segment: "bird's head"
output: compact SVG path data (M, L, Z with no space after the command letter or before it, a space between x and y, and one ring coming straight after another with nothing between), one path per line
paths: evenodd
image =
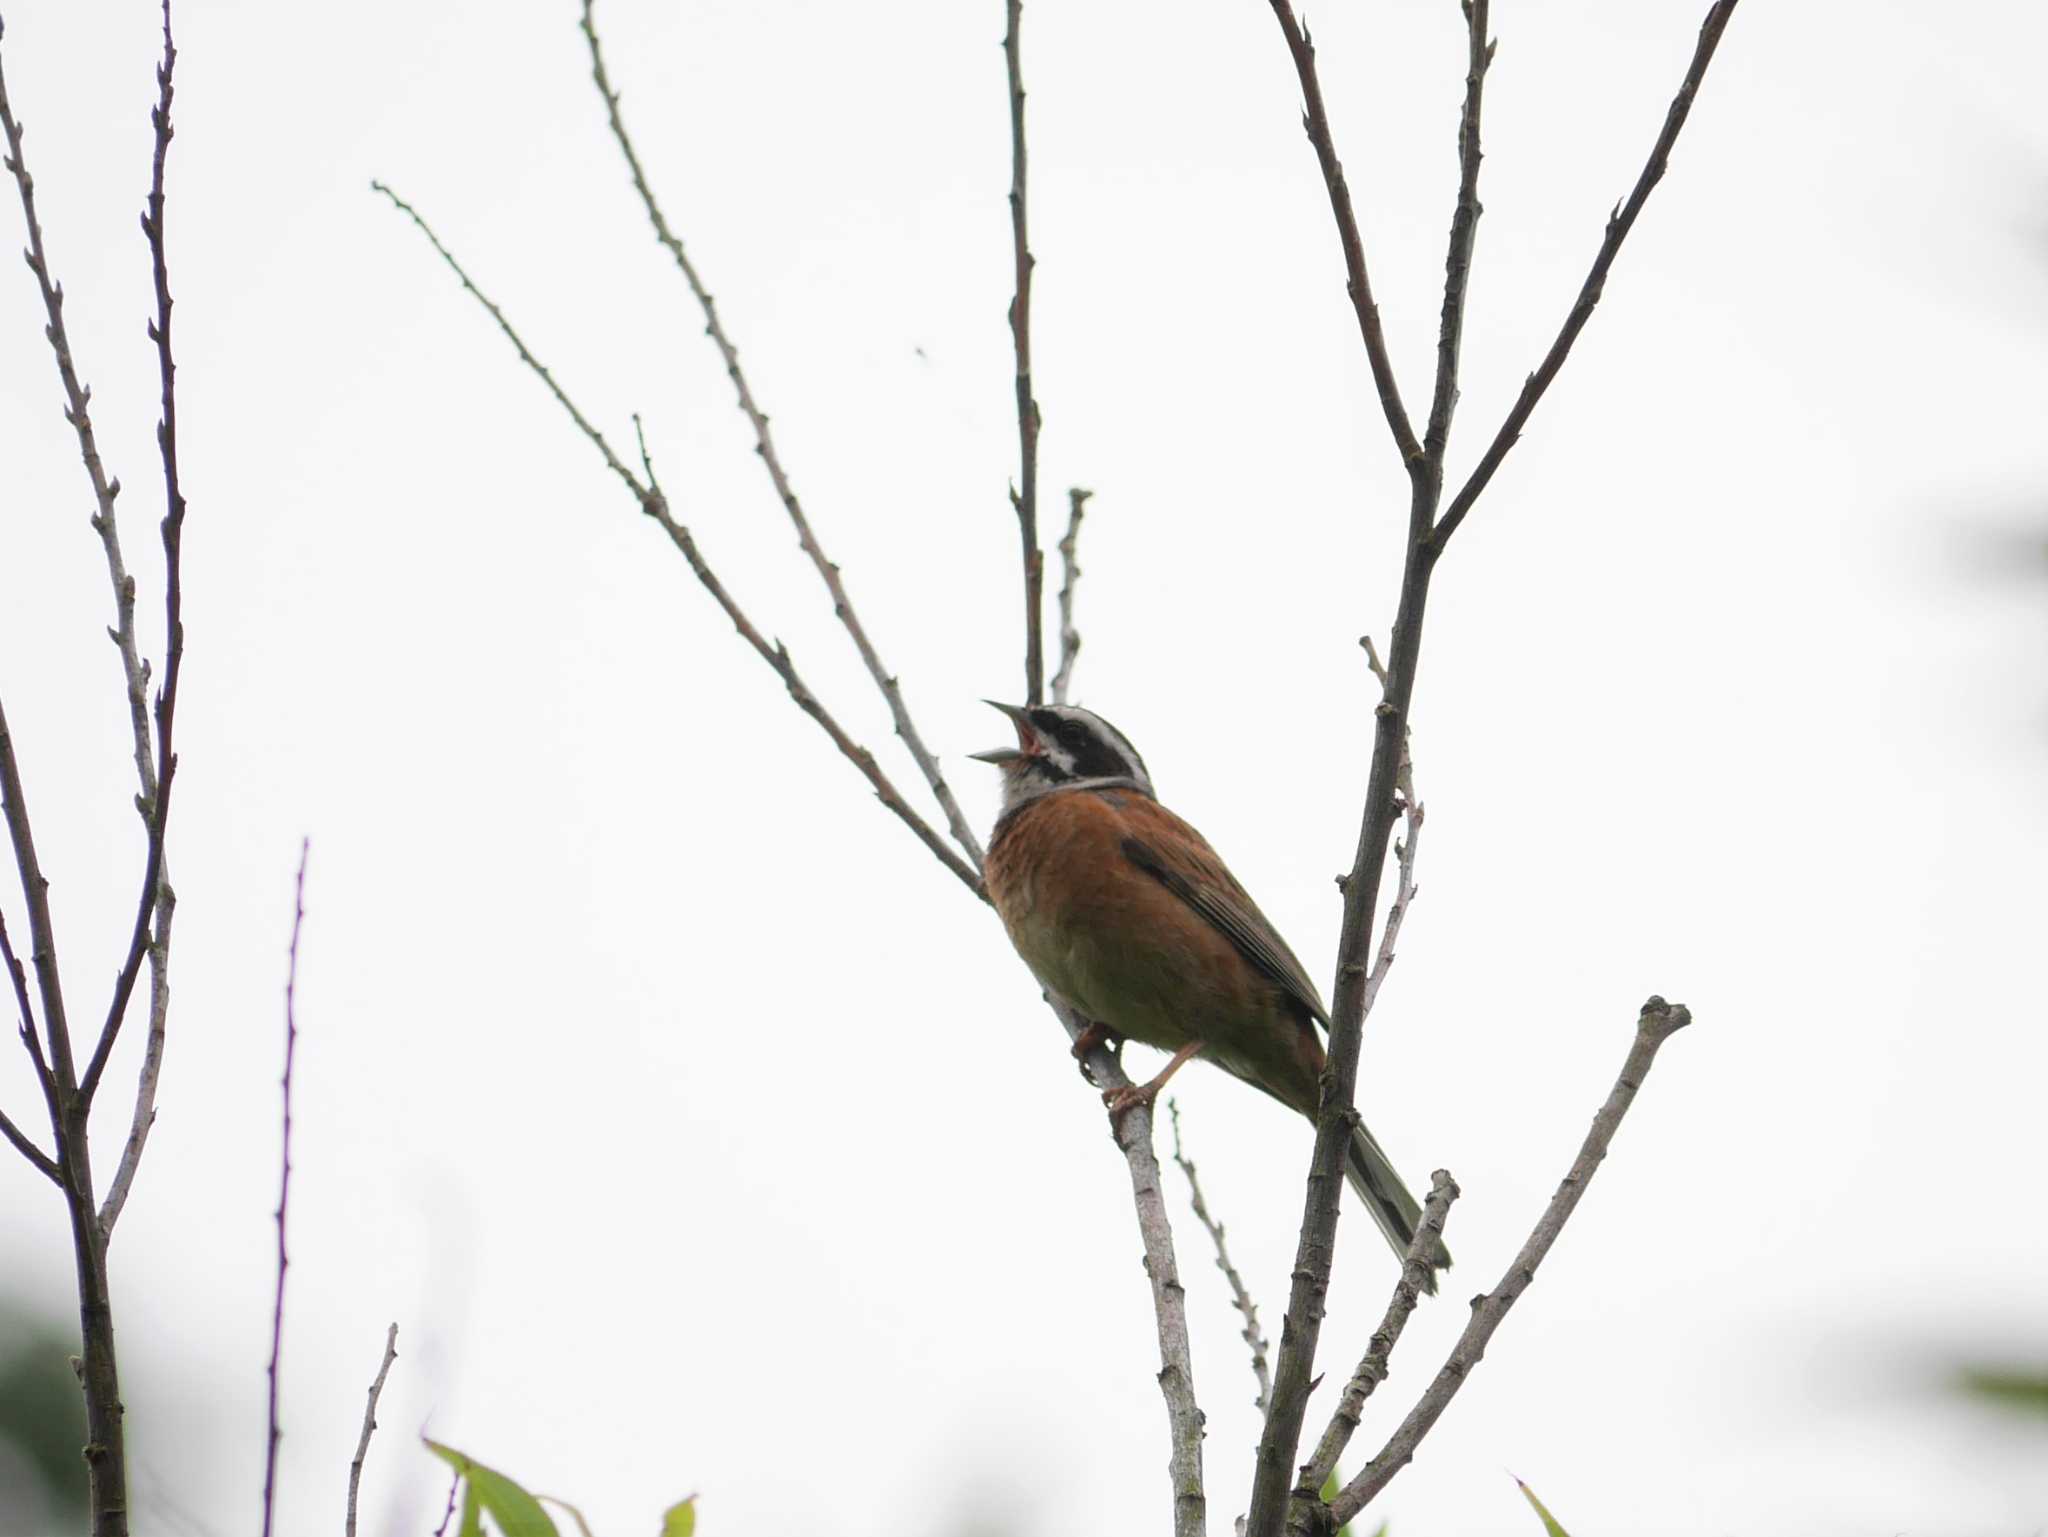
M1069 785L1120 784L1150 797L1155 792L1140 754L1119 730L1091 711L1072 705L1015 706L986 701L1009 718L1017 734L1017 745L973 753L972 758L999 766L1004 778L1004 811L1009 811L1035 797Z

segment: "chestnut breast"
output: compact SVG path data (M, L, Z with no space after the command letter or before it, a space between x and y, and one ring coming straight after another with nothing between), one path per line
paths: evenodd
M1149 798L1128 790L1076 790L1048 793L1004 818L992 841L985 870L988 891L1018 952L1044 986L1119 1035L1168 1050L1200 1038L1219 1059L1237 1055L1231 1048L1284 1022L1286 1038L1298 1034L1282 988L1252 967L1224 934L1125 854L1124 843L1135 836L1155 845L1189 841L1212 861L1216 857L1194 829ZM1289 1039L1285 1055L1295 1056L1301 1048Z

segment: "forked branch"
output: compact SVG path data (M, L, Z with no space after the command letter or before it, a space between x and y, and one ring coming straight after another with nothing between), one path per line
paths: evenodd
M1617 1080L1595 1118L1573 1162L1531 1234L1492 1291L1475 1300L1470 1320L1436 1377L1380 1451L1327 1508L1331 1530L1357 1515L1414 1456L1415 1450L1478 1365L1495 1330L1530 1284L1585 1192L1665 1041L1692 1021L1689 1010L1652 995L1642 1006L1632 1044Z
M1342 1395L1315 1453L1303 1467L1296 1488L1298 1501L1305 1490L1317 1499L1360 1422L1365 1403L1388 1374L1390 1358L1430 1276L1433 1259L1440 1248L1448 1210L1461 1192L1447 1170L1436 1170L1414 1237L1405 1255L1399 1277L1380 1326L1369 1339L1367 1349Z
M1693 58L1643 170L1627 198L1609 218L1597 256L1574 304L1538 369L1528 377L1518 398L1477 466L1442 515L1432 537L1432 548L1440 551L1470 511L1519 437L1534 409L1555 378L1602 295L1609 270L1649 196L1668 168L1669 158L1737 1L1718 0L1702 23Z
M798 674L786 647L763 637L705 560L687 528L672 518L666 497L650 477L645 480L626 463L531 350L498 305L483 293L421 215L386 185L375 180L370 185L413 223L469 293L489 314L527 367L538 377L640 507L664 531L743 638L776 673L797 705L821 727L837 748L865 777L883 804L907 826L947 869L978 895L982 889L977 866L965 862L907 801L880 767L872 752L851 738Z
M828 590L834 610L891 713L895 730L926 779L953 836L975 869L981 864L982 850L936 759L925 744L906 705L897 676L889 671L871 642L843 582L840 567L825 555L780 459L766 414L760 409L713 298L656 199L622 115L619 94L611 85L593 15L594 0L584 0L580 24L586 39L595 84L605 102L610 128L625 160L635 189L659 241L669 252L706 319L706 332L718 349L736 393L738 405L754 431L757 453L798 535L799 544Z
M1275 1389L1257 1452L1247 1537L1276 1537L1282 1526L1289 1481L1309 1391L1333 1259L1342 1165L1353 1107L1364 1014L1370 991L1372 936L1388 849L1403 800L1400 789L1430 581L1447 539L1483 487L1582 326L1612 258L1663 167L1735 0L1718 0L1703 26L1700 46L1635 194L1614 219L1579 306L1476 473L1442 519L1438 519L1450 422L1456 404L1462 331L1476 219L1483 82L1492 54L1484 0L1467 0L1467 86L1460 130L1460 181L1448 247L1432 412L1424 445L1414 445L1369 294L1358 230L1324 110L1312 47L1286 0L1271 0L1304 90L1308 134L1324 172L1362 335L1388 421L1412 475L1400 594L1383 681L1356 856L1347 879L1324 1089L1290 1296L1275 1367Z

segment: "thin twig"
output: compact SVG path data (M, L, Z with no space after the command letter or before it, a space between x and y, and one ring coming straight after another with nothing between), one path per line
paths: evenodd
M262 1537L271 1537L274 1516L277 1454L281 1434L279 1419L279 1372L286 1278L289 1262L285 1238L291 1170L292 1088L296 1041L295 997L309 840L303 840L294 887L294 906L284 998L285 1048L282 1078L282 1127L279 1201L275 1214L277 1234L276 1274L268 1380L268 1431L263 1489Z
M129 946L79 1096L90 1106L124 1021L145 954L152 956L152 1032L160 1032L165 1014L170 912L175 902L165 875L165 842L176 763L173 732L183 657L181 554L186 505L179 475L175 378L165 227L165 173L173 129L171 113L176 52L171 29L170 0L162 0L164 54L157 70L160 97L152 112L154 139L151 187L141 222L151 256L156 313L147 330L158 354L161 413L157 432L167 506L160 528L165 560L165 667L154 705L157 775L151 799L145 871ZM162 1047L160 1033L146 1050L131 1135L138 1160L151 1116ZM112 1203L100 1220L108 1230L120 1207ZM126 1184L117 1187L125 1201Z
M927 748L905 703L898 677L889 671L871 642L844 585L839 565L825 556L776 451L768 417L757 405L735 347L725 330L714 301L655 198L621 114L619 93L611 87L592 13L595 0L584 0L581 23L592 61L593 78L605 102L610 126L658 239L668 249L705 316L706 332L717 346L736 392L739 406L754 430L757 453L798 535L799 543L829 591L835 611L892 714L895 731L924 775L953 836L977 870L982 862L982 850L935 756Z
M168 506L162 532L167 558L167 660L165 692L158 705L163 752L169 751L169 730L182 645L180 553L185 504L178 481L175 429L174 363L170 348L170 299L163 234L164 172L172 130L170 115L174 50L165 0L165 56L159 71L160 100L152 116L155 133L151 191L144 219L158 302L158 318L149 330L158 347L162 413L158 431ZM176 902L165 856L160 851L153 933L147 949L151 973L149 1020L128 1137L97 1219L103 1236L110 1236L131 1190L155 1116L155 1105L165 1045L169 1002L168 974L171 931ZM147 752L147 733L136 731L145 819L153 828L159 790ZM138 713L141 701L130 669L130 714ZM110 515L106 535L112 565L117 554ZM140 676L146 684L149 669L144 662ZM125 615L132 647L132 618Z
M1305 27L1298 22L1289 0L1270 0L1285 38L1300 82L1304 101L1304 128L1316 153L1338 228L1347 277L1347 285L1383 411L1404 464L1412 470L1422 454L1399 391L1370 284L1361 237L1345 174L1334 146L1316 66L1314 45Z
M1396 842L1397 882L1395 895L1386 913L1374 962L1364 986L1364 1015L1369 1017L1395 958L1395 949L1403 922L1417 889L1414 879L1414 865L1425 814L1424 805L1413 799L1411 789L1403 799L1404 837Z
M1459 129L1460 180L1446 258L1446 271L1432 404L1424 440L1425 456L1439 478L1457 402L1461 343L1476 227L1482 210L1477 193L1481 156L1480 135L1484 78L1494 50L1487 38L1488 0L1462 0L1468 34L1468 67L1465 98Z
M1587 279L1543 361L1530 376L1481 461L1447 507L1430 538L1433 548L1441 551L1515 444L1535 407L1552 382L1601 297L1610 267L1650 194L1667 169L1668 160L1737 1L1717 0L1702 24L1693 58L1642 172L1625 202L1612 213Z
M1008 198L1012 223L1015 288L1008 315L1015 356L1015 388L1020 458L1019 481L1010 493L1020 530L1025 616L1025 664L1027 705L1042 703L1044 673L1042 619L1044 558L1037 531L1038 441L1042 420L1033 385L1030 323L1031 289L1035 260L1029 249L1027 212L1028 164L1020 36L1023 0L1006 0L1007 26L1003 44L1010 106L1012 173Z
M37 858L17 760L4 711L0 708L0 810L4 812L28 911L30 955L43 1005L43 1027L47 1035L51 1065L59 1098L67 1101L77 1086L56 954L54 930L47 898L47 886ZM8 144L4 165L16 180L29 233L28 261L44 293L46 312L61 318L62 288L49 281L34 201L34 183L22 153L22 129L14 117L5 84L4 72L0 72L0 130ZM59 357L60 371L69 364L68 341ZM74 398L67 385L67 417ZM62 334L52 323L52 344Z
M25 972L14 951L5 921L4 912L0 912L0 963L7 972L18 1010L18 1035L31 1060L33 1075L43 1099L53 1133L61 1139L62 1117L54 1075L49 1068L36 1032L33 1004L28 991ZM25 1136L15 1144L40 1169L44 1156ZM62 1165L51 1158L44 1172L54 1179L62 1189L66 1188Z
M1435 1255L1440 1249L1448 1209L1461 1192L1447 1170L1437 1170L1383 1319L1339 1401L1315 1453L1303 1467L1297 1483L1297 1495L1306 1490L1316 1500L1360 1422L1365 1402L1388 1375L1390 1357L1430 1277Z
M457 1499L462 1483L462 1473L458 1469L451 1479L444 1515L435 1530L433 1537L444 1537L453 1518Z
M1207 1529L1201 1446L1205 1419L1196 1399L1185 1302L1153 1144L1152 1108L1142 1102L1111 1121L1112 1136L1124 1156L1132 1186L1147 1275L1151 1289L1162 1364L1158 1378L1167 1413L1170 1439L1169 1474L1174 1496L1173 1537L1203 1537ZM1096 1088L1111 1092L1130 1085L1115 1055L1099 1043L1083 1058L1082 1065ZM1069 1039L1078 1042L1088 1025L1078 1014L1047 997Z
M1051 686L1052 699L1055 704L1067 704L1072 674L1083 642L1075 621L1076 587L1082 572L1077 559L1078 538L1087 502L1094 493L1079 487L1069 488L1070 513L1066 531L1058 544L1063 570L1063 582L1058 594L1060 641L1060 661Z
M370 1386L356 1450L350 1465L346 1500L345 1537L356 1537L360 1483L372 1435L377 1427L376 1412L388 1373L396 1357L396 1341L398 1327L395 1321L389 1325L380 1366Z
M4 964L17 1004L21 1031L25 1043L33 1050L36 1046L34 1008L28 992L25 973L14 951L5 920L4 910L0 910L0 964Z
M660 525L746 641L774 669L798 705L827 733L837 747L865 776L883 803L919 837L941 862L979 896L981 889L979 874L906 801L883 772L871 752L850 738L797 674L785 646L765 640L702 559L688 530L669 515L666 499L656 484L637 476L555 380L548 368L533 354L499 307L482 292L420 214L386 185L373 181L371 186L411 220L474 299L488 312L526 365L543 383L646 514Z
M1189 1187L1191 1207L1210 1238L1216 1252L1216 1261L1232 1292L1233 1304L1246 1323L1241 1335L1251 1354L1251 1366L1258 1390L1254 1403L1262 1413L1270 1396L1271 1382L1267 1356L1268 1346L1260 1327L1255 1303L1227 1251L1225 1227L1209 1213L1194 1164L1183 1152L1177 1099L1168 1101L1174 1159Z
M41 1150L8 1116L4 1110L0 1110L0 1135L16 1148L31 1165L62 1189L64 1185L62 1174L55 1160Z
M1664 1042L1692 1021L1688 1009L1652 995L1641 1008L1632 1045L1615 1084L1595 1118L1576 1158L1531 1234L1493 1290L1474 1300L1471 1318L1438 1374L1378 1454L1347 1484L1329 1508L1334 1527L1356 1516L1411 1460L1418 1445L1478 1365L1495 1330L1533 1280L1537 1270L1580 1201Z

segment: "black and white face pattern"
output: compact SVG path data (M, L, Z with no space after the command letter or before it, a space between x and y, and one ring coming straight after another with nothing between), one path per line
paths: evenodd
M1019 745L972 755L1003 769L1005 809L1062 786L1102 781L1126 782L1150 797L1154 791L1142 758L1127 738L1106 720L1086 709L1069 705L1049 705L1031 708L997 705L1011 720L1017 731Z

